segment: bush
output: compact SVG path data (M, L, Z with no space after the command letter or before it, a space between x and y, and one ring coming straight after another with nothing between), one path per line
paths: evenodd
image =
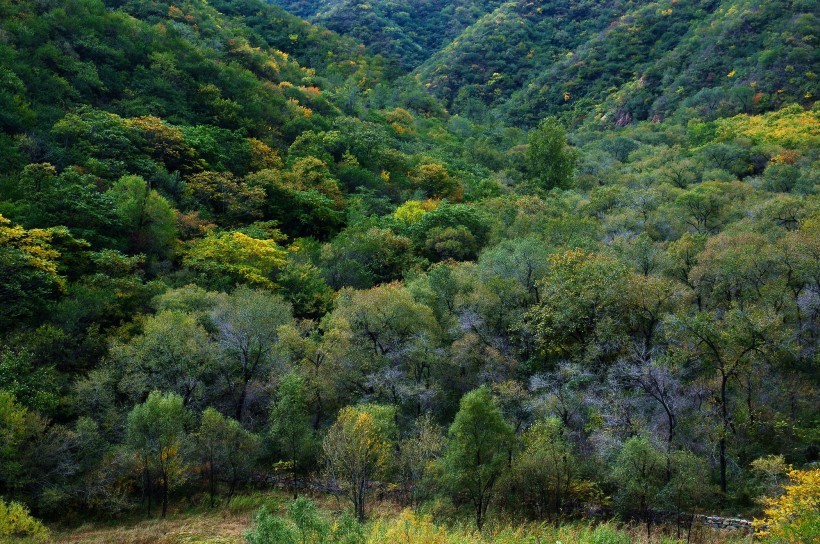
M14 542L20 544L33 544L46 543L50 541L50 532L40 521L31 516L27 508L22 504L15 502L6 503L0 498L0 542Z

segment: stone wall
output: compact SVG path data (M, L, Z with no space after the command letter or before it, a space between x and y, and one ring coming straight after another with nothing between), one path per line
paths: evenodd
M742 531L748 533L752 533L754 529L751 521L738 518L729 518L717 516L695 515L694 518L694 523L715 529L734 531Z

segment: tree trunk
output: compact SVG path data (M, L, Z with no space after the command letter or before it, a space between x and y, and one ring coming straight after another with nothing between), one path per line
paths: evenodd
M720 486L722 494L725 496L727 489L727 471L726 448L726 440L725 436L722 436L719 442L720 452Z
M146 467L144 470L144 485L143 487L147 496L147 513L150 517L151 512L152 502L152 490L150 474L149 470L147 467L147 461L146 463Z
M209 477L210 504L212 509L215 505L216 484L215 471L215 464L213 460L210 460Z
M296 447L294 446L291 453L291 471L292 483L291 481L293 497L294 500L298 499L298 492L296 482L297 473L296 458Z
M242 423L242 416L247 394L247 390L248 380L243 380L241 388L240 393L235 412L235 418L238 422Z
M721 410L723 427L719 444L720 448L720 485L722 494L725 496L727 489L727 470L726 447L726 438L729 428L727 398L727 377L724 372L721 377Z
M163 519L166 517L168 501L168 477L167 471L163 473L162 492L162 511L161 516Z

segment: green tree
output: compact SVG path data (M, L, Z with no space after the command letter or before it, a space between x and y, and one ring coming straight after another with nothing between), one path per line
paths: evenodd
M146 318L143 324L143 332L126 343L114 342L110 351L110 357L125 373L120 386L135 399L143 398L153 388L160 388L165 391L172 391L182 396L185 407L202 401L204 385L213 372L213 355L207 331L194 315L178 311L161 311L155 315Z
M243 287L238 289L217 306L211 315L216 330L215 339L218 347L219 371L223 385L233 407L234 417L237 421L242 422L247 410L249 388L257 381L269 378L280 355L278 348L279 328L290 323L292 319L290 305L276 295Z
M548 191L554 188L567 189L571 187L575 168L577 164L577 152L567 145L566 131L557 119L550 117L542 121L537 128L530 132L528 139L529 146L527 150L527 167L529 179L539 191Z
M418 504L424 495L423 485L430 474L432 466L442 453L444 448L444 436L441 427L434 423L430 414L425 414L415 420L411 434L402 440L399 446L399 468L402 480L402 485L406 503L412 506Z
M198 452L205 464L207 473L211 506L214 506L218 483L220 477L228 483L228 498L232 496L240 480L248 474L250 468L255 460L258 449L258 441L256 436L242 428L238 421L224 416L216 410L209 407L203 412L199 428L193 437Z
M703 507L710 497L714 495L715 487L709 484L709 471L706 462L688 450L678 450L668 455L669 478L659 495L662 505L675 513L679 538L681 515L686 512L691 512L699 507Z
M185 471L184 460L182 456L182 446L186 437L185 428L190 415L184 405L182 397L174 393L163 393L153 390L144 403L135 406L127 416L126 439L129 446L139 455L143 471L144 483L148 496L148 510L151 505L151 469L156 468L160 479L162 503L162 518L166 516L169 492L183 480Z
M32 354L26 351L14 351L8 347L0 347L0 387L24 403L27 407L45 414L51 413L57 405L58 399L57 393L56 374L53 367L39 367L34 364Z
M411 176L412 181L423 191L426 197L431 198L445 198L457 202L462 200L464 191L462 186L457 179L452 176L443 165L435 163L419 165Z
M8 328L20 319L29 317L42 309L46 302L57 297L65 288L65 280L58 272L58 259L61 253L52 247L52 242L56 229L25 229L19 225L11 226L11 221L0 215L0 304L4 308L0 315L0 329Z
M526 431L523 437L524 449L515 459L511 468L516 487L521 490L525 505L532 510L539 518L545 516L551 520L559 518L563 512L564 505L571 493L571 486L575 481L578 470L578 462L565 435L565 430L560 420L555 417L538 421Z
M36 415L17 403L14 397L8 392L0 389L0 491L5 495L17 490L27 484L26 465L26 456L37 433L42 431L45 424Z
M233 225L251 222L262 217L261 209L266 195L262 188L248 185L229 172L215 172L207 171L195 174L186 180L186 188L192 198L207 212L207 216L224 225Z
M734 308L727 311L699 312L691 316L671 316L667 321L675 347L690 360L699 362L697 369L714 393L713 410L711 414L716 421L715 432L719 449L720 479L721 492L725 495L728 489L728 466L731 453L730 448L737 433L735 417L736 407L735 390L743 375L751 369L755 362L764 361L773 355L783 331L778 327L776 311L755 307L745 311ZM747 407L752 402L750 390L747 394Z
M305 379L297 373L287 373L281 380L278 391L278 398L271 409L271 430L273 438L286 458L291 470L292 488L294 499L298 498L296 479L297 474L313 441L313 431L310 424L310 420L305 397Z
M579 249L553 254L548 258L549 270L538 284L541 302L533 306L526 315L526 327L533 335L537 345L547 354L554 353L572 356L590 362L608 361L622 350L626 340L626 319L629 314L628 285L630 274L626 267L611 258Z
M640 436L629 439L623 446L615 460L611 476L617 488L616 501L618 511L626 515L637 514L647 522L647 535L651 534L651 512L653 508L660 504L660 493L666 479L666 461L662 452L653 445L647 437Z
M450 487L454 494L466 496L474 507L476 523L479 529L483 526L496 482L503 473L507 465L509 448L513 445L514 435L511 427L504 419L496 401L485 386L468 393L461 398L459 410L449 430L443 464Z
M160 258L169 257L173 252L176 239L175 212L170 204L140 176L124 176L117 181L108 192L115 202L117 213L126 229L129 246L134 253L145 253Z

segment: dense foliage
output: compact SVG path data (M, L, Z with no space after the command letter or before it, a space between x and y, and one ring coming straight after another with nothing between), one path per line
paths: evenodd
M508 124L534 126L546 115L562 114L572 122L591 116L618 127L636 120L699 116L705 118L770 110L790 101L812 104L818 95L816 67L820 61L815 44L818 25L817 12L812 2L783 0L762 2L746 0L663 0L656 2L613 1L609 2L554 0L498 2L458 1L399 2L376 0L370 2L278 0L281 5L345 35L356 37L384 56L398 60L454 111L477 118L497 108Z
M772 520L820 453L820 170L820 113L814 103L812 15L803 3L612 2L591 16L592 3L445 3L460 15L423 16L442 2L421 2L402 16L399 3L373 3L380 21L406 20L407 42L374 32L371 51L384 39L397 48L384 54L423 64L414 78L401 77L394 62L261 1L0 1L0 447L0 506L51 520L173 510L178 496L214 506L252 483L281 482L296 496L311 479L346 500L356 518L364 521L375 492L444 520L470 519L480 528L497 515L539 521L572 518L593 510L644 522L701 511L760 514L762 495ZM332 530L309 502L297 499L287 520L261 511L258 528L301 541ZM372 528L381 539L409 525L446 543L446 529L408 513L405 520ZM498 94L467 59L472 55L499 63ZM348 4L298 2L299 13L332 13ZM452 55L451 75L429 67ZM817 522L784 517L785 530ZM420 44L431 56L407 54L406 43ZM435 93L463 114L451 115ZM351 517L345 531L365 530ZM465 528L464 539L485 538Z

